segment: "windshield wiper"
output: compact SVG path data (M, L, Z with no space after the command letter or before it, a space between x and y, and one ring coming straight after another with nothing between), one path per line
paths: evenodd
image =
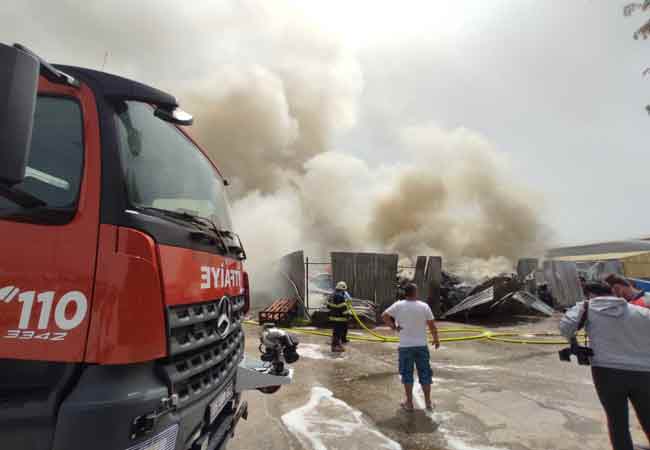
M212 240L212 236L205 234L205 230L211 231L216 237L224 252L229 252L229 247L223 238L222 233L216 226L216 224L211 219L191 214L185 211L170 210L152 207L141 207L140 209L157 213L170 217L192 223L201 230L200 234L192 234L192 237L197 238L202 238L206 237Z
M229 253L231 251L237 255L237 259L242 260L248 259L238 234L228 230L222 230L218 228L214 220L207 218L200 218L209 221L212 225L212 229L214 232L220 239L222 243ZM224 235L230 241L236 245L229 245L224 238ZM238 242L234 242L234 238L236 238Z
M156 213L188 222L195 224L202 225L205 227L211 227L212 225L210 221L199 216L194 215L184 211L170 210L161 208L151 207L139 207L139 209Z
M244 260L248 258L244 249L239 235L231 231L225 230L220 230L213 219L192 214L186 211L176 210L171 210L153 207L140 207L139 209L156 213L188 222L198 226L201 230L201 234L206 229L212 232L216 237L223 250L227 253L234 252L239 260ZM212 238L211 236L203 234L192 235L196 238ZM227 243L225 238L227 238L232 244Z
M238 260L246 260L247 256L240 238L238 234L232 231L219 229L216 224L212 219L206 219L212 223L212 229L219 237L225 247L228 251L236 254ZM228 242L225 242L227 238Z
M47 206L47 203L39 198L29 193L19 189L0 184L0 196L1 196L11 201L24 208L29 209L40 207Z

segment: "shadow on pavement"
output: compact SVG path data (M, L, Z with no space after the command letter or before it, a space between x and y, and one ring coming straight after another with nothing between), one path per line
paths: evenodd
M376 423L380 428L384 428L392 429L396 431L403 432L410 434L427 433L433 433L437 431L440 425L440 424L434 421L422 410L416 410L412 412L407 412L400 409L396 411L395 417Z

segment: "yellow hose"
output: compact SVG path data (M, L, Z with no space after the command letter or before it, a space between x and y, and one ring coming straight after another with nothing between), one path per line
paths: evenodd
M518 344L541 345L568 345L567 341L563 339L547 340L531 340L526 338L532 336L536 337L539 336L543 337L558 336L558 334L542 333L496 333L488 332L485 337L489 340L499 342ZM579 336L580 340L585 341L585 336ZM523 336L524 338L518 338Z
M440 342L458 342L463 341L478 340L486 338L486 333L489 333L489 331L482 329L470 327L465 328L457 328L439 329L438 333L456 333L469 332L478 333L478 334L471 336L440 338ZM380 341L398 343L399 341L399 337L393 336L383 336L371 330L361 321L353 307L349 304L349 310L355 320L360 327Z
M387 342L399 342L399 338L392 336L384 336L376 333L368 328L360 319L351 304L348 304L348 309L359 326L367 332L378 339Z
M440 342L456 342L478 340L489 340L495 342L518 344L539 345L566 345L567 341L563 339L539 340L527 339L533 337L556 337L561 336L556 332L539 332L529 333L520 331L508 330L497 332L482 328L474 327L458 327L456 328L438 328L439 334L454 333L474 333L469 336L447 337L440 338ZM348 336L349 340L354 341L388 343L399 343L399 337L382 335L368 328L365 323L361 320L350 303L348 309L354 320L369 336L356 336L352 335ZM301 327L294 327L290 328L281 328L291 332L326 337L332 337L331 331L315 330L306 329ZM259 325L258 321L248 320L243 323ZM586 336L584 331L578 334L584 342Z

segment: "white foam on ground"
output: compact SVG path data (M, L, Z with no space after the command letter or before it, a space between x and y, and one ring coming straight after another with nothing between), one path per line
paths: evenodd
M308 403L301 407L293 410L282 416L282 421L289 431L294 434L304 447L315 450L344 449L354 450L369 449L402 450L400 445L383 434L364 419L362 413L341 400L334 397L330 391L322 387L313 387Z
M439 412L435 410L435 399L434 401L434 411L430 412L425 410L425 413L428 418L438 425L438 431L444 435L449 450L509 450L501 447L483 446L475 446L468 443L459 437L461 433L452 433L444 424L450 420L454 414L447 412ZM418 408L424 409L425 405L424 394L420 385L415 383L413 395L414 405Z
M341 361L347 358L343 353L334 353L327 350L323 346L316 344L304 343L300 343L298 348L298 352L300 356L308 359L321 360L325 359L332 361Z
M433 362L432 365L433 367L438 369L457 370L466 370L483 371L498 370L498 368L494 367L479 365L459 365L444 363L437 363Z
M304 343L300 343L297 350L300 356L305 358L312 359L328 359L326 355L324 354L320 345L314 344Z
M494 447L490 446L486 447L482 446L475 447L477 446L470 445L463 441L457 438L453 437L447 437L447 445L450 450L508 450L501 447Z

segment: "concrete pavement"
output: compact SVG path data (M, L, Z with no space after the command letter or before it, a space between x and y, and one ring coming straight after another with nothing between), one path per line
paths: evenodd
M397 373L395 344L351 343L343 356L330 354L327 338L301 335L301 359L295 366L295 382L274 395L266 395L256 392L245 394L250 406L249 420L241 424L229 448L245 450L298 449L329 450L339 449L472 450L548 450L609 449L605 419L591 382L589 368L561 362L557 358L558 346L520 345L481 341L447 343L432 355L434 374L433 394L436 407L432 415L419 410L411 414L400 410L399 403L403 396ZM518 325L519 329L555 331L558 319L554 317L540 322ZM247 325L247 353L252 356L257 356L257 327ZM642 434L632 413L635 441L643 443ZM418 399L423 404L420 391Z

